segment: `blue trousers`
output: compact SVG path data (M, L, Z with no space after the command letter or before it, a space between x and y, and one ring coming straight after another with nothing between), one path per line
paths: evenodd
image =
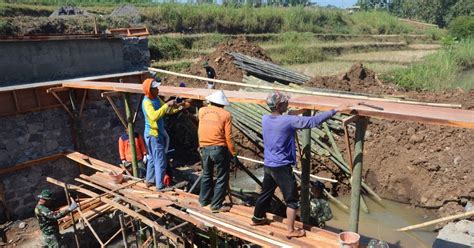
M163 183L163 179L165 174L167 163L165 151L165 143L163 138L147 135L145 137L145 141L150 158L147 162L146 175L146 182L155 183L157 189L161 189L165 187Z

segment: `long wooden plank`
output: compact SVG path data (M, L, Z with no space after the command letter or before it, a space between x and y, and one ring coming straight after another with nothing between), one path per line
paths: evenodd
M112 165L86 155L78 152L72 152L72 151L65 154L66 157L78 163L94 169L103 172L113 171L117 173L121 174L125 171L119 167Z
M291 98L288 104L292 107L324 111L332 109L342 104L349 104L353 106L351 112L346 114L354 113L363 116L394 120L407 121L414 121L422 123L452 126L466 128L474 128L474 111L441 107L415 105L404 103L385 102L372 100L364 100L365 104L371 105L383 108L385 110L380 110L358 104L362 101L355 99L350 99L339 97L318 96L298 94L290 94ZM62 83L64 87L125 92L143 94L142 85L138 84L95 82L91 81ZM159 95L168 96L177 96L187 98L202 100L217 90L194 88L187 88L167 86L161 86ZM225 91L224 92L231 102L241 102L262 104L266 104L267 93L259 92Z
M32 160L6 168L0 170L0 175L7 174L20 170L22 170L30 167L34 165L41 164L56 160L60 158L64 157L64 153L58 153L56 154L55 154L40 158Z

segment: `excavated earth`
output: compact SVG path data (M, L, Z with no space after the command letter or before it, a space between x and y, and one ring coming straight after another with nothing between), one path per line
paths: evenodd
M257 45L248 41L243 37L229 41L223 42L216 47L215 51L203 57L189 68L183 71L183 73L193 75L204 77L207 77L205 70L202 66L205 61L208 61L208 64L216 70L216 79L220 79L238 82L242 82L243 76L245 72L238 68L233 62L233 58L228 53L233 52L237 52L261 59L267 61L272 62L271 58L266 55L264 50ZM164 82L168 84L177 86L180 82L184 82L189 87L205 87L207 86L206 82L198 80L184 78L180 78L175 76L164 77ZM237 90L241 87L237 86L220 84L216 84L216 89Z
M472 153L474 145L474 130L434 125L428 125L405 121L380 120L372 118L367 130L364 154L364 174L366 182L382 197L426 208L438 209L437 214L441 216L445 216L461 212L468 201L474 200L474 154ZM364 68L362 64L355 64L348 72L342 75L316 78L311 79L308 84L313 87L383 95L402 95L409 99L430 102L455 103L462 104L463 109L474 109L474 90L467 92L460 90L454 90L435 92L427 92L405 91L392 85L382 83L373 71ZM339 147L344 147L343 139L339 139Z
M405 121L380 120L372 118L367 130L364 154L364 165L363 174L368 185L384 198L406 203L419 207L435 209L438 215L443 216L461 212L466 202L474 200L474 152L474 130L434 125L428 125ZM456 103L462 104L462 109L474 109L474 91L453 90L436 92L426 92L406 91L395 86L381 82L377 77L376 73L366 68L361 64L355 64L350 70L342 75L312 78L305 86L371 94L404 96L408 99L431 102ZM194 75L206 76L201 64L206 60L216 69L217 78L240 82L244 73L232 63L232 59L226 52L236 51L251 56L271 61L262 49L244 39L240 39L220 44L215 51L200 60L185 72ZM341 179L346 183L331 186L334 194L343 194L348 192L347 180L335 165L323 158L315 158L317 174ZM261 148L251 142L238 130L234 128L234 139L242 155L257 158L262 156ZM166 77L164 83L175 85L182 81L189 87L204 87L206 83L173 77ZM217 88L237 90L238 87L217 84ZM341 136L336 138L340 148L344 151L344 143Z

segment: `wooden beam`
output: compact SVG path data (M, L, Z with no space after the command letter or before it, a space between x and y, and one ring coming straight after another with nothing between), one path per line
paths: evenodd
M81 119L83 112L84 107L87 95L87 89L84 89L83 94L82 100L81 103L79 115L79 119Z
M69 151L64 155L68 158L78 163L102 172L108 172L113 171L119 174L121 174L125 171L119 167L109 164L86 155L78 152L73 151Z
M18 113L19 111L20 113L20 109L16 93L16 91L12 91L12 93L14 101L15 107Z
M102 98L107 97L120 97L122 96L121 93L113 91L105 91L107 92L102 92L101 95Z
M119 119L121 123L124 127L125 128L127 128L127 124L124 118L117 107L113 101L110 96L106 96L106 98L112 107L114 111Z
M74 119L74 115L72 113L66 105L62 100L57 94L56 92L52 91L51 93L57 100L69 115L72 119Z
M9 167L2 169L0 169L0 175L7 174L28 168L34 165L45 163L59 159L64 157L66 155L63 153L58 153L56 154L55 154L40 158L32 160L19 164Z
M66 87L57 86L59 87L53 87L46 90L47 93L58 92L62 92L67 91L70 89Z
M99 194L96 193L78 186L73 185L69 184L69 186L68 184L69 190L73 190L89 196L94 197L98 196ZM65 187L65 183L53 178L47 176L46 181L56 185L64 188Z
M423 123L452 126L466 128L474 128L474 111L470 110L454 109L442 107L417 105L406 103L381 101L374 99L364 101L365 103L383 108L383 111L369 107L358 105L360 99L352 99L340 97L319 96L299 94L291 94L291 98L289 102L290 107L300 108L323 111L333 109L341 105L352 105L351 110L345 112L346 114L355 113L360 116L373 117L384 119L407 121L413 121ZM73 88L84 88L89 89L136 93L143 94L142 85L138 84L95 82L69 82L62 85ZM178 96L184 98L203 100L209 95L217 91L216 90L197 88L189 88L165 86L160 86L160 95L169 96ZM267 93L260 92L224 91L230 102L241 102L262 104L266 104Z
M80 209L81 208L77 208L77 210L79 213L81 217L89 228L90 230L93 234L96 239L101 245L101 247L104 247L104 244L98 235L95 231L92 226L89 222L88 220L84 215Z

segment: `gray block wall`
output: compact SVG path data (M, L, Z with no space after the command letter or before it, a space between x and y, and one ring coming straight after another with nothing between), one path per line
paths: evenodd
M43 157L74 148L70 122L68 114L61 107L47 110L20 115L4 117L0 118L0 126L4 127L0 131L0 169L10 167L23 162ZM9 174L0 175L0 186L4 191L7 206L13 218L17 219L33 216L33 209L37 201L35 197L43 188L51 189L62 199L64 194L61 188L46 182L46 177L52 177L59 180L74 183L73 178L79 176L79 166L69 159L60 159L52 162L34 165L29 168ZM81 137L85 146L81 152L90 156L112 164L120 163L118 148L118 138L125 130L107 100L102 100L86 103L80 125ZM139 112L136 124L136 131L143 134L143 115ZM118 108L124 113L122 98L115 98L114 100ZM133 95L131 101L133 108L137 103L137 96ZM0 207L0 224L5 213Z
M38 41L4 41L0 42L0 69L0 87L31 83L98 75L131 71L141 70L149 65L149 61L148 40L135 38L114 38L112 39L105 39Z

